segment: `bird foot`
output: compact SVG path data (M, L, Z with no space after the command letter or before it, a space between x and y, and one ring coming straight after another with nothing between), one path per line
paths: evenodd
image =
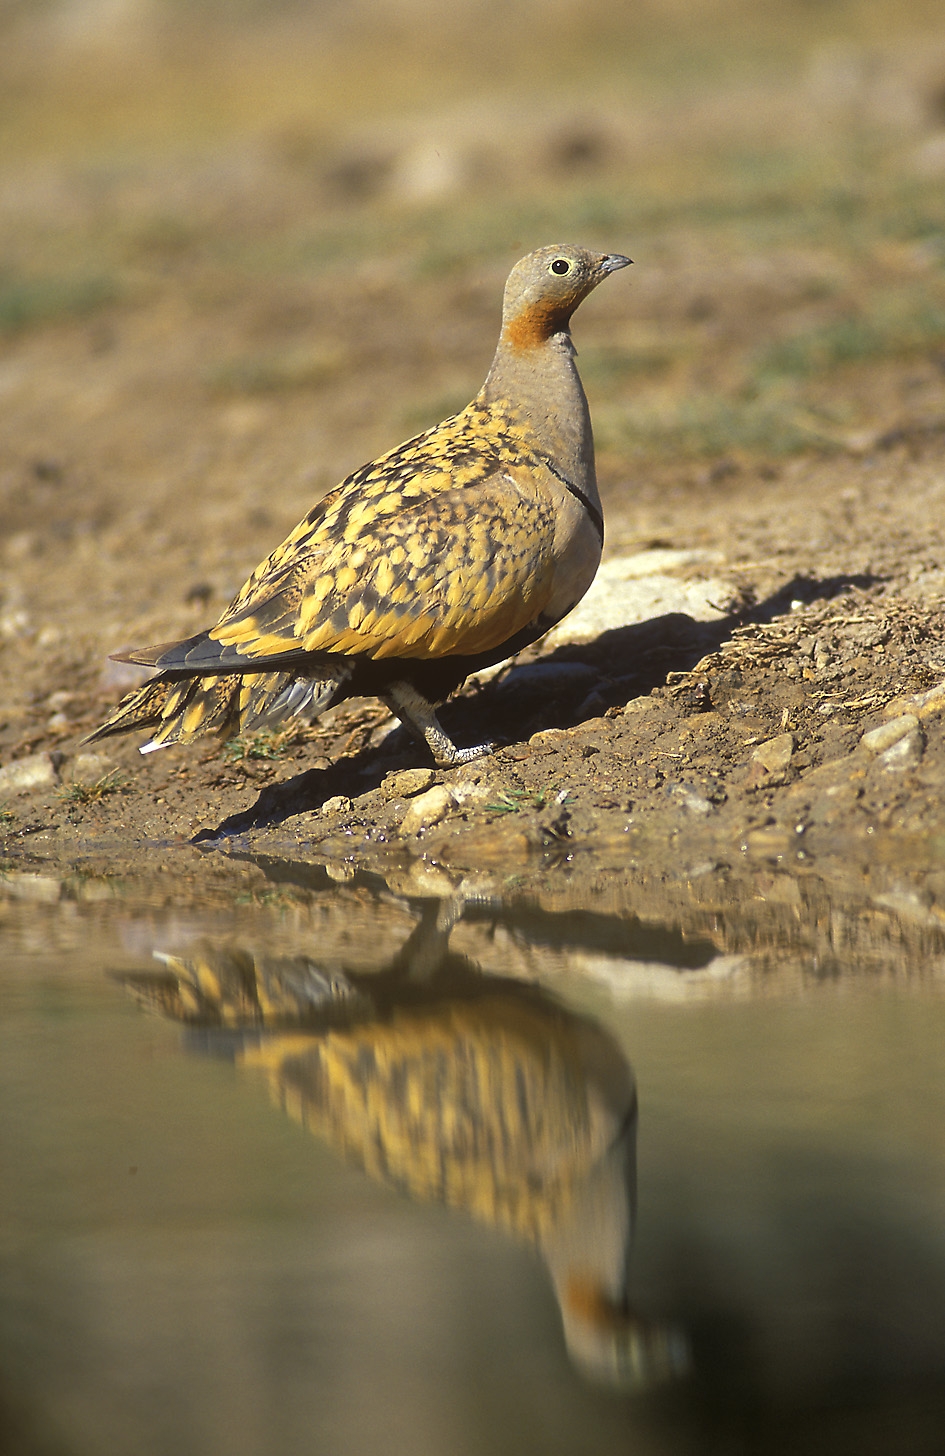
M493 753L498 745L494 742L489 741L461 749L457 748L443 733L435 748L427 740L437 766L443 768L457 767Z
M383 695L383 700L418 740L426 743L437 766L443 768L460 766L492 752L496 746L492 741L462 749L457 748L438 722L432 705L408 682L396 681L390 684Z

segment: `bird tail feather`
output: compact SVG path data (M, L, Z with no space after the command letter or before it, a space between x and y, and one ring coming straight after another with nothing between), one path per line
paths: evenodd
M274 672L185 678L170 674L160 674L123 699L106 721L83 740L86 744L131 731L152 730L152 737L139 751L150 752L172 743L187 742L213 733L224 739L246 731L254 731L297 716L311 721L332 704L352 673L348 663L318 679L300 678L289 672Z

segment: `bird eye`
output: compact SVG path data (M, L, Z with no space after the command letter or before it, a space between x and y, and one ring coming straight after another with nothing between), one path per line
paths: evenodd
M562 258L557 258L551 264L551 271L559 275L563 275L569 272L572 266L569 260Z

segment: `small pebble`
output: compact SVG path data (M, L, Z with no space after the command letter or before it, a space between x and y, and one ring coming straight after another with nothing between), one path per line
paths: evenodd
M713 809L712 803L703 795L699 791L696 785L684 782L666 785L665 791L685 809L691 813L699 815L709 815Z
M790 762L794 749L794 739L792 733L784 733L757 745L752 754L752 762L761 766L769 775L783 772Z
M893 719L863 734L859 742L868 753L880 755L918 728L919 720L915 714L908 713Z
M898 740L880 755L879 762L884 772L904 772L919 764L924 750L924 742L921 730L916 729Z
M576 738L599 734L610 736L614 728L611 722L602 716L595 716L580 721L569 731L569 735Z
M913 714L923 719L945 711L945 681L925 691L911 696L894 698L883 709L885 717L894 719L907 714Z
M455 893L453 882L444 870L421 859L416 859L411 863L409 875L409 888L412 893L430 897L436 897L449 900Z
M413 835L442 821L454 806L453 795L445 785L436 785L412 801L401 822L400 828L403 835Z
M936 713L945 712L945 682L944 682L918 695L916 701L919 718L923 719Z
M433 784L435 777L434 770L428 767L409 769L389 774L384 778L381 788L384 799L409 798L426 790Z
M351 799L345 796L339 795L330 798L325 801L321 807L321 812L326 815L345 814L350 813L352 806Z
M570 740L567 730L556 728L550 728L535 732L527 742L532 749L548 749L562 745Z

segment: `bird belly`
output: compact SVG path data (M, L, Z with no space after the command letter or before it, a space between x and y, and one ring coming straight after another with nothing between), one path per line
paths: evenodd
M578 501L569 502L575 509L562 512L556 533L554 569L550 598L542 614L550 626L563 618L585 595L595 576L600 562L602 545L599 531L585 509Z

